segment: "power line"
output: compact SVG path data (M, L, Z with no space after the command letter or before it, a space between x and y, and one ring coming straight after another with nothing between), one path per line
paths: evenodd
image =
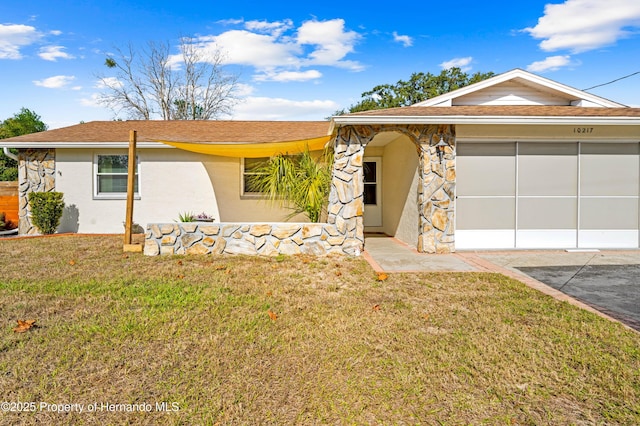
M586 89L582 89L583 91L587 91L596 88L611 84L616 82L630 77L635 75L640 74L640 71L638 71L633 73L605 83L590 87Z

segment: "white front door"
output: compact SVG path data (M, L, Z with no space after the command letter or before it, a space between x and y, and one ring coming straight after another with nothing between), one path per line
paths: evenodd
M382 227L382 207L381 198L382 194L381 187L381 157L365 157L363 166L364 170L364 227Z

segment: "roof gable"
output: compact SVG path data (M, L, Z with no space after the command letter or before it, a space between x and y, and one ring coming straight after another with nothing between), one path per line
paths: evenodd
M411 105L418 107L434 106L439 107L464 106L485 106L532 105L563 106L619 108L626 106L536 75L520 69L515 69L463 88Z

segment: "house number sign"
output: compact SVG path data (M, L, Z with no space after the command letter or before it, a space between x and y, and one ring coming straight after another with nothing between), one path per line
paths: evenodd
M573 129L573 133L586 134L590 134L594 132L594 127L574 127Z

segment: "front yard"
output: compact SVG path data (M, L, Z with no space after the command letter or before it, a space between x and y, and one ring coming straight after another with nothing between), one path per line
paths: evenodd
M493 273L393 274L381 282L363 259L344 257L292 257L268 258L233 256L150 257L122 253L122 237L65 236L0 241L0 399L3 403L0 424L514 424L640 424L640 335L592 314L540 294L511 279ZM13 333L17 320L35 319L37 326L23 333Z

